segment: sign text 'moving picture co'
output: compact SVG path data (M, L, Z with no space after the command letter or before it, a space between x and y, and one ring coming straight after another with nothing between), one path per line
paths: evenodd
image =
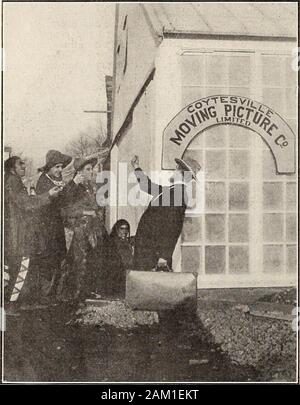
M174 168L174 158L181 156L186 148L195 136L209 127L222 124L238 125L251 130L260 135L268 145L273 154L276 165L277 173L295 173L295 136L289 125L285 122L281 116L272 109L265 105L246 97L226 95L214 95L198 100L188 105L173 118L164 130L164 138L162 167L165 169L170 169ZM252 134L249 130L249 136Z

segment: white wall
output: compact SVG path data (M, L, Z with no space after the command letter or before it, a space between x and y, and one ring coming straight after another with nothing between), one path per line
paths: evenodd
M118 6L118 24L115 42L116 47L115 52L115 82L114 89L115 93L114 104L113 127L113 137L117 134L126 117L131 106L152 69L156 51L156 47L155 42L150 32L139 2L135 4L121 3ZM126 73L123 72L126 55L126 40L127 42L127 64ZM126 26L123 30L125 19L126 17Z
M139 156L141 168L148 174L153 170L155 160L152 152L152 147L154 115L154 90L153 82L151 82L142 96L133 113L132 121L123 132L120 139L113 149L112 158L112 169L115 173L117 169L117 162L123 165L127 165L127 175L133 172L130 161L135 154ZM118 201L122 203L118 206L117 210L113 209L110 217L111 225L118 219L124 219L128 220L131 226L132 234L135 234L136 228L141 215L145 208L141 206L135 207L127 205L124 202ZM124 173L121 175L119 171L118 176L118 193L120 196L122 189L125 193L125 180ZM135 182L133 185L129 185L128 189L134 186Z

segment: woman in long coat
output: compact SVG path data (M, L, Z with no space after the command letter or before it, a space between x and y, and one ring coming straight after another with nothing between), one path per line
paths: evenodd
M130 236L130 224L124 219L119 219L114 225L112 229L110 234L110 238L111 244L115 246L116 253L119 258L124 275L127 269L133 269L133 264L134 242L133 237Z
M107 260L109 272L109 281L111 290L116 292L121 298L125 297L126 281L126 270L133 269L134 238L130 236L130 224L124 219L119 219L114 225L110 234L110 245L108 250L107 248Z

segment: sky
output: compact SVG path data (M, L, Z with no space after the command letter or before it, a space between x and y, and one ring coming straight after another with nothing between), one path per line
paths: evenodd
M14 153L33 159L35 167L44 164L46 152L50 149L64 150L64 147L82 131L95 130L99 125L99 119L106 126L106 118L105 114L85 113L84 110L106 110L105 75L112 75L113 58L114 24L115 4L93 2L83 3L42 3L3 3L4 11L4 58L3 103L4 145L12 147Z

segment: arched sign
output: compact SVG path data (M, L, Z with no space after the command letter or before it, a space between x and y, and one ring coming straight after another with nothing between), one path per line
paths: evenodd
M163 135L163 146L162 169L173 169L175 165L174 158L182 156L185 150L194 137L205 129L215 125L228 124L241 126L250 130L254 131L262 137L268 145L274 157L278 174L286 174L295 172L295 135L287 123L273 110L265 105L245 97L225 95L217 95L200 99L190 104L180 111L170 122L165 129Z

